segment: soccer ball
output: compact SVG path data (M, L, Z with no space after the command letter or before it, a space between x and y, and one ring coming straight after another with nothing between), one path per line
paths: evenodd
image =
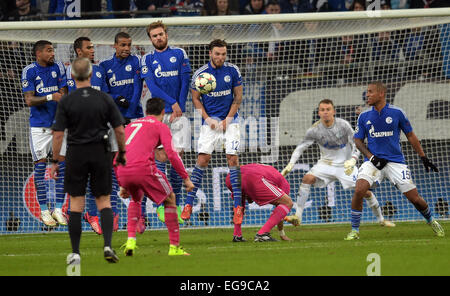
M215 90L216 86L216 81L215 77L211 74L206 72L202 72L204 73L199 74L196 79L195 82L195 86L196 90L200 92L202 94L207 94Z

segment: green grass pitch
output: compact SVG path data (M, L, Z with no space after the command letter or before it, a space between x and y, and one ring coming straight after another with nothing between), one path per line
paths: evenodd
M288 242L254 243L253 238L257 228L243 228L243 234L247 241L243 243L232 243L232 229L191 229L181 228L181 243L192 256L168 257L168 238L167 231L147 231L137 237L138 248L134 257L126 257L119 248L126 240L127 234L123 231L113 234L113 245L121 260L116 264L109 264L102 257L103 238L91 232L83 232L81 244L81 275L103 275L214 276L293 276L306 275L365 276L367 267L372 263L366 259L370 253L379 254L381 275L387 276L408 275L450 275L450 221L443 221L442 225L447 233L446 237L440 238L435 236L431 228L423 222L413 223L398 223L396 228L386 228L373 224L365 224L361 226L360 239L356 241L343 241L350 229L349 225L342 224L292 227L286 226L286 234L294 241ZM15 275L66 276L65 257L71 251L68 233L47 233L43 234L0 235L0 275ZM271 234L278 239L276 228Z

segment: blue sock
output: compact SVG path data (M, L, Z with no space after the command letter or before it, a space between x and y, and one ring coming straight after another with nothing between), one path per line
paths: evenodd
M433 217L431 213L431 211L429 207L427 206L428 207L424 210L420 211L420 212L429 224L432 221Z
M157 167L162 173L166 175L166 162L162 162L158 160L155 160L156 165Z
M141 202L141 215L145 217L146 215L147 210L146 212L146 210L147 196L144 195ZM154 205L156 205L155 203Z
M177 206L180 204L181 198L182 197L181 194L183 181L182 178L181 178L173 167L171 167L170 171L169 180L172 187L174 193L176 197L176 204Z
M358 231L359 232L360 221L361 219L362 211L357 210L353 209L351 211L351 218L352 230Z
M233 191L234 203L234 207L236 207L242 205L241 202L241 177L240 168L238 167L230 167L230 178L231 186Z
M112 169L112 189L110 199L111 203L111 207L114 214L118 214L117 204L119 187L116 175L114 169Z
M34 169L34 180L37 198L41 211L47 210L48 209L47 200L47 194L45 180L46 163L44 162L39 162L41 163L36 163Z
M193 190L187 194L186 203L192 206L198 189L201 184L204 173L206 168L200 167L196 165L191 175L191 180L195 186Z
M64 184L65 168L65 161L61 161L63 162L59 162L59 165L58 178L55 183L55 208L62 208L63 205L65 200Z

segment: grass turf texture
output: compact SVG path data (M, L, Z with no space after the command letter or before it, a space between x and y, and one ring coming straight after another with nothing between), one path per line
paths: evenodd
M367 256L371 253L379 253L381 260L381 275L389 276L402 275L450 275L450 221L440 222L447 232L446 237L442 238L436 237L431 228L425 223L398 223L396 228L387 228L372 224L363 224L360 233L360 239L355 241L342 240L350 230L349 225L331 225L286 227L286 234L294 241L288 242L254 243L253 239L257 228L243 228L243 234L247 241L243 243L232 243L232 229L181 229L181 243L192 256L168 257L168 231L148 231L137 237L138 248L134 257L126 257L119 248L126 240L127 236L126 232L118 232L113 234L113 246L120 258L120 263L110 264L103 259L103 238L91 232L84 232L81 241L81 275L158 275L221 276L244 275L257 276L336 275L365 276L368 265ZM66 275L65 257L71 251L68 233L47 233L43 234L0 235L0 275L37 275L41 276ZM276 228L272 232L272 236L278 239Z

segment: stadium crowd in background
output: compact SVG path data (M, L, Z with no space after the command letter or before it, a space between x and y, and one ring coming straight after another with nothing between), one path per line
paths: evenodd
M80 0L81 6L81 17L73 15L74 7L74 0L5 0L0 2L0 20L5 21L36 20L88 19L113 18L147 17L203 15L238 15L266 13L264 9L272 0L167 0L135 0L131 1L109 0ZM282 13L299 13L345 11L360 10L361 7L368 7L376 0L327 0L323 1L313 0L278 0ZM446 0L381 0L381 9L397 9L450 7L450 2Z

